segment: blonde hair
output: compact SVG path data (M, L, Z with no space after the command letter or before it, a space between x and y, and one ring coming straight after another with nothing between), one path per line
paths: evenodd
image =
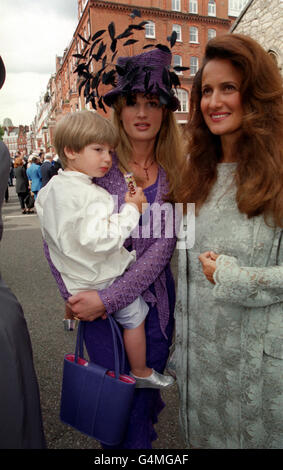
M56 125L54 137L54 145L57 153L62 163L63 167L66 167L68 160L64 150L66 148L76 152L80 152L88 145L93 143L106 144L116 149L119 140L118 135L116 130L111 122L94 111L85 110L66 114Z
M180 183L180 177L184 163L185 145L180 129L175 119L175 114L170 110L164 107L162 125L156 138L155 147L155 154L156 162L165 170L169 185L169 190L165 199L173 202L175 198L175 193ZM133 171L129 167L129 163L132 153L132 146L121 121L121 112L126 103L126 99L120 96L114 104L113 122L119 134L120 138L116 151L119 159L119 168L124 173Z

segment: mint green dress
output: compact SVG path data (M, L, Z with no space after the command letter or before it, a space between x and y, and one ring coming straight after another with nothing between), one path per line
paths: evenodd
M239 212L235 200L235 186L233 180L236 167L235 163L218 164L218 178L209 198L196 218L195 245L189 249L179 249L179 265L177 303L175 312L176 324L175 349L169 365L176 369L180 400L180 419L187 445L199 448L234 449L283 448L283 252L282 229L268 227L261 216L248 219L246 215ZM220 255L214 275L215 286L204 277L198 256L209 249Z

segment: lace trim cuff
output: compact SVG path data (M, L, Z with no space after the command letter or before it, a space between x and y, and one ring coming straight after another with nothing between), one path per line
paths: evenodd
M237 259L234 257L224 255L220 255L216 261L216 269L213 276L215 282L215 286L213 292L214 296L218 299L228 300L235 302L251 297L256 297L258 288L257 284L258 277L256 272L252 270L252 272L245 269L241 269L237 263Z

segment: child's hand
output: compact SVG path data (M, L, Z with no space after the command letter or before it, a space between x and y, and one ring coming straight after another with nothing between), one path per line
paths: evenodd
M131 192L127 192L125 196L125 202L127 203L134 204L137 209L140 213L144 212L147 206L147 199L141 187L137 187L136 189L136 193L134 194L129 193Z

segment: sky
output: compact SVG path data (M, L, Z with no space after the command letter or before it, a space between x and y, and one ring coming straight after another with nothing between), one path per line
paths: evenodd
M15 126L22 124L29 125L33 122L36 112L36 104L45 92L50 76L56 71L56 56L62 56L65 48L70 44L78 22L77 11L77 0L1 0L0 27L0 52L6 68L6 80L0 92L0 126L5 118L10 118Z

